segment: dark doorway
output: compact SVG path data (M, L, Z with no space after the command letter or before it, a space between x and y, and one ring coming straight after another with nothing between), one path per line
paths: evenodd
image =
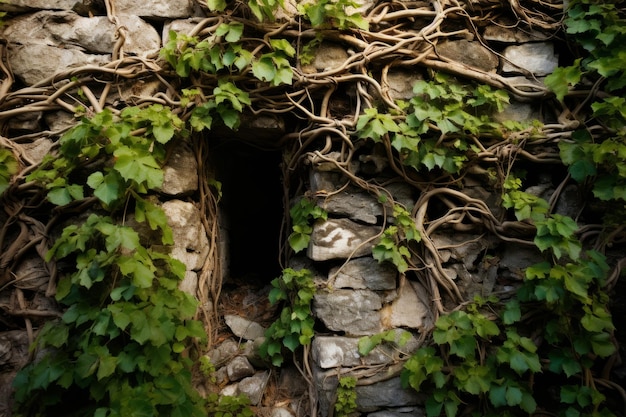
M216 172L216 178L222 185L222 197L219 204L222 221L222 233L226 233L228 253L226 257L228 264L225 278L248 282L252 280L259 284L266 284L280 274L279 257L279 245L281 224L284 211L281 163L282 157L281 151L254 146L242 140L221 139L212 148L212 158Z

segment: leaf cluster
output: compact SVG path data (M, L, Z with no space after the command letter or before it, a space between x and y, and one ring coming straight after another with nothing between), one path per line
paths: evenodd
M304 197L294 204L290 210L290 214L292 222L292 232L288 238L289 245L296 253L300 252L308 247L310 241L310 237L313 231L313 223L317 220L326 220L328 213L316 204L314 200Z
M62 136L57 154L46 157L41 165L30 174L30 179L44 186L50 203L64 205L85 198L90 191L108 215L95 213L67 224L46 255L46 261L61 262L66 265L57 285L56 300L66 308L61 320L49 322L40 330L34 347L41 352L38 359L21 370L14 379L16 415L41 416L73 413L77 415L112 416L143 415L206 416L204 401L191 384L191 361L185 353L193 342L207 339L203 325L194 319L197 307L196 299L178 288L187 267L166 252L173 239L165 213L145 195L158 189L163 181L162 164L166 156L166 145L173 137L185 137L183 122L168 108L155 104L144 108L128 107L115 116L109 109L85 119ZM158 233L147 246L137 230L115 219L121 207L134 209L135 221ZM80 182L84 180L89 188L83 187Z
M352 376L344 376L339 379L337 389L337 399L334 406L335 415L338 417L345 417L349 416L356 411L357 407L356 399L357 399L356 387L357 379Z
M510 121L499 123L494 121L491 115L504 109L509 102L508 94L502 90L495 90L486 85L478 84L474 86L461 83L452 77L438 72L431 80L421 80L415 83L413 90L415 96L408 102L399 102L399 107L403 109L403 113L395 116L388 113L381 113L375 108L368 108L359 116L356 127L356 138L368 138L375 142L388 141L397 152L402 163L417 171L424 170L442 169L449 173L457 173L472 154L480 152L472 140L477 137L502 137L510 132L524 128L521 123Z
M379 241L372 249L372 256L379 262L390 262L397 268L399 272L406 272L409 268L409 264L412 256L410 246L411 242L417 243L421 241L421 236L415 224L415 221L411 215L405 208L398 204L394 204L393 209L393 213L394 223L385 229L382 236Z
M617 201L616 208L623 218L623 202L626 198L626 144L626 100L623 95L626 84L626 54L622 48L626 39L626 21L624 15L624 1L616 0L601 3L587 0L576 0L570 3L564 24L566 33L573 44L578 45L578 56L570 66L558 68L545 80L546 85L554 92L558 100L568 106L577 105L581 114L577 115L578 119L585 122L580 129L574 132L571 140L559 143L561 160L568 166L571 176L577 181L590 186L595 197L605 202ZM583 103L577 103L573 94L576 90L587 91L590 85L594 85L594 90L601 90L601 94L592 93Z
M281 277L272 280L272 289L269 295L270 303L275 304L281 301L285 303L277 320L271 324L265 333L266 339L259 348L259 352L262 357L270 359L274 366L280 366L284 360L283 351L284 346L293 353L300 346L309 345L314 335L314 326L315 322L311 309L311 304L316 290L311 271L303 269L297 271L288 267L282 271Z

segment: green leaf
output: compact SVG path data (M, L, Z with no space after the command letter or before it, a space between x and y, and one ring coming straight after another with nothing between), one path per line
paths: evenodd
M295 57L296 52L295 48L291 45L289 41L285 39L270 39L270 45L274 50L278 50L284 52L287 56L291 57Z
M609 333L596 333L591 335L589 339L593 352L597 355L601 357L609 357L616 351L616 347Z
M117 358L112 356L100 356L99 360L99 364L97 374L97 379L102 381L102 379L110 376L114 373L117 366Z
M562 101L569 91L569 89L579 83L583 74L580 65L581 59L577 59L572 66L556 68L552 73L545 78L544 82L546 86L555 93L557 100Z
M63 206L69 204L72 200L72 198L68 188L66 187L62 187L60 188L55 188L49 191L47 195L47 199L53 204L59 206Z
M150 189L155 189L161 186L163 182L163 172L160 166L155 159L154 156L149 153L133 148L123 146L115 150L114 155L117 159L114 165L114 169L118 171L123 178L130 181L134 181L138 184L144 184Z
M492 385L489 390L489 399L492 405L497 408L507 405L507 397L506 399L507 385Z
M509 325L513 324L517 322L521 319L521 311L519 301L515 299L509 301L505 304L505 308L502 315L502 319L504 324Z
M269 82L273 81L276 75L276 69L272 60L270 56L264 55L257 61L253 62L252 67L252 71L255 77L260 80Z
M288 239L290 247L294 250L295 254L296 253L300 252L308 247L310 240L310 235L302 233L295 232L290 235Z
M222 11L226 9L227 5L226 1L224 0L207 0L207 4L208 8L212 11Z

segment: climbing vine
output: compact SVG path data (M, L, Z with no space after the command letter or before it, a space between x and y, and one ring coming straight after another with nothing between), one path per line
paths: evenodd
M245 399L200 398L191 385L192 362L206 334L210 345L217 313L201 306L217 302L220 293L219 262L215 249L204 268L197 300L177 289L185 268L162 248L172 244L172 234L158 200L165 165L176 143L188 142L196 152L202 171L197 201L215 248L219 187L204 165L213 145L210 138L240 129L245 115L288 115L293 127L273 144L284 150L283 173L287 198L302 190L302 165L316 162L377 197L388 212L372 254L379 261L393 264L403 275L426 284L437 317L430 341L407 360L401 375L406 385L428 394L427 414L452 416L467 412L515 415L544 411L567 415L615 415L608 397L625 395L608 377L617 346L610 299L626 262L617 249L624 243L625 153L624 2L571 1L563 23L558 18L563 6L549 2L512 2L501 8L483 2L437 1L427 4L385 2L369 5L343 0L329 0L298 6L293 17L280 19L286 5L276 0L252 0L242 3L211 0L198 5L206 15L189 33L171 32L160 54L144 58L125 55L122 41L115 46L112 65L71 68L28 88L21 88L5 65L1 99L0 190L4 210L0 246L0 291L13 290L24 299L24 287L11 272L29 255L39 256L49 276L46 293L62 305L61 319L44 324L37 315L12 314L11 323L23 321L40 353L15 379L18 413L34 416L66 411L69 396L84 398L71 412L99 415L206 415L206 411L250 416ZM556 34L563 26L573 48L567 63L541 83L518 81L442 58L436 47L447 40L472 38L499 16L514 16L524 28L539 28ZM441 251L432 238L439 231L470 231L537 249L544 260L524 270L513 292L475 299L445 273ZM272 283L271 302L284 304L279 318L270 328L261 353L278 367L287 351L302 353L304 364L315 325L310 309L315 287L310 271L286 268ZM54 111L73 116L73 127L35 133L53 143L51 153L41 161L29 158L23 146L36 137L10 128L9 120L18 116ZM293 204L281 263L308 246L314 221L329 216L315 202L334 191L321 190ZM411 184L418 199L414 207L402 207L373 176L354 172L351 163L372 154L376 171ZM542 100L548 110L547 124L495 119L512 100ZM590 199L580 218L556 214L554 203L572 179ZM529 166L568 168L553 178L554 194L549 200L529 192ZM411 98L396 100L389 95L389 72L408 69L419 75ZM316 67L316 52L329 43L342 44L350 53L335 67ZM157 94L121 95L126 83L142 79L158 84ZM355 380L344 379L337 413L353 412ZM502 198L494 204L472 195L467 180L478 180ZM384 333L361 342L364 353L392 336ZM543 384L559 384L559 394L547 400L539 398ZM146 229L158 236L151 243L138 231ZM610 210L599 220L597 204ZM114 8L106 11L115 22ZM560 409L548 404L556 398Z

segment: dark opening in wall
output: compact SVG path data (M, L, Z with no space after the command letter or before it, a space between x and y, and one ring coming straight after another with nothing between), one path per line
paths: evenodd
M282 158L281 150L271 150L252 145L245 141L230 139L221 139L212 148L212 162L215 168L216 178L222 185L222 197L219 204L222 228L221 232L225 235L226 245L221 249L229 251L224 258L227 262L225 279L241 280L265 285L280 274L279 255L280 230L284 212L283 203L282 173L280 165Z

